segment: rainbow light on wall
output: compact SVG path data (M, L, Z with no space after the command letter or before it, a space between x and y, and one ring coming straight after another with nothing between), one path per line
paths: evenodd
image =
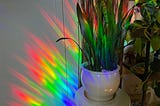
M34 34L30 32L26 31L28 32L25 32L28 37L29 35L29 39L24 46L26 55L25 59L23 56L23 58L17 55L15 57L17 61L18 61L25 66L26 70L25 69L25 74L19 73L21 72L17 70L12 68L10 69L12 73L21 83L19 84L15 83L11 83L12 96L13 100L8 104L11 106L74 106L76 105L74 101L75 92L78 88L78 67L70 63L67 63L67 69L66 66L66 61L64 57L57 47L55 43L46 35L45 34L44 39L38 37ZM69 31L66 26L63 25L63 22L53 15L51 17L43 8L39 8L41 13L44 18L57 34L59 37L65 35L65 37L73 37L74 34ZM72 42L70 41L66 41L66 46L70 47L68 50L68 55L69 55L73 58L73 62L77 64L78 64L78 59L80 58L81 54L79 54L79 50L77 46ZM77 34L78 29L74 29L77 26L75 22L76 22L76 16L68 0L63 0L66 2L64 2L69 11L68 19L71 23L75 34ZM76 0L73 0L74 3L76 3ZM61 42L63 47L64 42Z

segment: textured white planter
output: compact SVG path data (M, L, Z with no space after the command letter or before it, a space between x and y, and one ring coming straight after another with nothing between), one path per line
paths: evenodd
M119 67L115 70L112 71L98 72L91 71L83 67L82 68L81 78L82 86L83 86L87 97L92 100L99 101L107 101L111 100L118 89L119 87L120 80Z

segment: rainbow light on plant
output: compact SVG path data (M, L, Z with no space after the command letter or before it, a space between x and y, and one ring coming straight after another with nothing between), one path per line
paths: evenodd
M25 47L26 58L16 55L13 57L17 58L15 59L25 66L26 70L25 69L25 74L20 72L19 70L12 68L10 69L12 73L21 83L19 84L11 83L12 96L13 100L8 104L11 106L59 106L75 106L74 99L75 92L78 88L78 76L77 71L78 71L77 67L70 63L67 63L66 62L64 57L58 49L52 40L46 35L45 34L44 39L38 37L34 34L28 31L24 32L28 37L29 35L29 39L26 43L25 41L24 49ZM70 21L73 28L74 33L71 33L71 32L67 27L63 25L63 22L53 15L52 16L47 13L43 8L39 8L41 13L44 18L49 24L57 34L60 37L64 36L73 38L73 35L77 34L77 29L75 30L77 24L75 20L72 19L76 17L76 16L73 10L70 5L68 0L65 0L65 5L67 5L69 10L68 11L71 16L69 15L67 19ZM74 63L78 64L78 56L80 56L78 47L71 41L65 41L67 47L71 48L67 49L69 53L68 55L73 58ZM76 0L72 1L76 4ZM66 64L67 64L67 70L66 68ZM62 45L64 44L62 41Z

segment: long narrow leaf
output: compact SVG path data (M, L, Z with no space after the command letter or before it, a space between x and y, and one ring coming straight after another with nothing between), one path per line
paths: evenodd
M87 60L91 59L90 58L88 55L88 53L80 47L80 46L74 39L70 38L62 37L63 38L59 38L59 39L55 41L58 42L62 40L72 40L78 47L84 55Z

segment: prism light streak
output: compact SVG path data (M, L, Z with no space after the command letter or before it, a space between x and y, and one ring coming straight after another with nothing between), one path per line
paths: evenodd
M64 27L64 33L63 30L63 22L59 20L56 16L53 15L53 19L49 16L47 12L42 8L40 9L41 13L45 19L46 19L48 23L56 32L59 37L61 37L65 35L65 37L71 38L75 38L72 36L75 34L73 34L69 31L67 27ZM72 48L73 50L74 48L74 52L76 52L76 55L79 51L77 47L77 45L74 45L76 44L72 41L68 42L70 41L66 41L68 46ZM75 23L72 27L74 28L78 26L73 26L76 25ZM75 53L71 54L74 55ZM78 33L78 30L77 31Z
M50 39L49 35L45 35L43 40L36 35L31 32L27 31L25 31L25 35L29 36L29 40L24 44L24 49L27 56L22 58L18 54L14 56L18 62L22 64L26 67L25 74L13 68L10 69L13 75L20 81L21 81L21 84L10 83L14 99L8 104L11 106L75 106L74 99L75 92L78 88L78 80L77 67L67 62L67 70L66 67L66 61L54 42ZM70 37L74 39L75 34L79 33L78 32L78 27L76 30L77 24L77 19L75 14L68 0L65 0L64 3L66 8L65 11L68 9L69 14L66 14L68 20L73 28L72 27L72 31L64 25L63 24L61 20L53 14L49 14L42 8L39 9L43 17L56 33L57 37L62 37L65 33L65 37ZM73 43L75 42L68 40L70 41L66 41L66 44L69 48L67 52L73 60L74 63L78 64L78 56L82 56L79 53L79 48ZM77 0L73 0L74 4L76 4ZM63 46L63 42L61 42L62 44ZM70 71L65 71L68 70Z
M17 95L17 99L20 101L19 105L21 104L25 104L31 106L50 106L51 104L54 106L60 105L61 106L75 106L74 100L74 94L78 87L77 82L78 84L77 80L76 69L72 71L70 71L74 74L70 74L68 76L66 72L65 74L65 64L59 64L61 63L59 59L60 58L55 58L57 53L61 53L57 50L53 51L53 47L51 47L31 33L26 33L32 35L29 35L33 41L27 42L26 46L25 44L26 49L27 57L31 56L30 57L29 59L24 59L18 56L15 56L17 60L21 63L27 68L26 73L27 71L27 76L22 75L22 74L17 71L12 71L12 72L26 87L21 87L15 84L12 84L12 90L15 96L16 95ZM66 85L66 78L68 79L67 81L68 85ZM68 65L72 68L74 66ZM45 100L51 100L48 102ZM52 48L53 52L50 50ZM11 105L9 106L13 106L15 105ZM20 102L24 101L23 102L23 103ZM43 52L46 51L48 52Z
M32 93L26 90L26 89L21 87L17 85L12 84L12 92L16 93L15 98L16 98L21 101L28 101L26 102L32 106L40 106L40 101L42 101L38 98L37 98L35 94L33 95L34 94L30 94ZM24 105L25 104L27 103L22 102L24 103L20 103ZM12 103L11 106L14 106Z
M71 6L71 5L68 0L64 0L66 1L64 2L67 8L66 10L65 8L65 13L68 13L66 14L68 19L72 26L75 26L73 27L74 29L75 30L79 30L76 28L78 21L76 20L78 20L76 15L75 14L75 13L72 7ZM73 4L76 5L77 1L76 3ZM75 22L76 22L76 23L75 24Z

